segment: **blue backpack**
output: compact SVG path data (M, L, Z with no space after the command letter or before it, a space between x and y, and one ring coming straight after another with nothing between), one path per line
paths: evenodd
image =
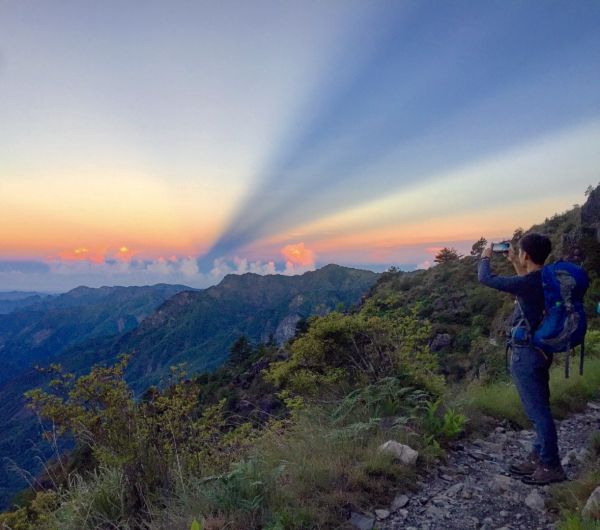
M547 353L567 352L565 360L565 377L569 378L569 363L571 351L577 346L581 346L579 373L583 374L584 344L584 339L587 328L587 321L583 303L584 296L589 285L589 278L584 269L573 263L565 261L559 261L542 267L542 281L544 292L545 309L543 320L533 334L532 341L534 346L539 348Z

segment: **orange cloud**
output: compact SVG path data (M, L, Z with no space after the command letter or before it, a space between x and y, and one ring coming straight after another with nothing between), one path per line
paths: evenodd
M433 247L429 247L425 248L425 251L434 254L436 254L441 251L444 247L440 246L431 246Z
M83 247L79 247L74 249L60 252L58 256L61 261L89 261L95 263L103 263L105 260L104 255L100 252L92 252L87 248Z
M302 242L295 244L289 244L281 249L281 254L285 257L287 261L295 265L306 266L312 266L315 262L315 256L313 251L305 247L304 243Z

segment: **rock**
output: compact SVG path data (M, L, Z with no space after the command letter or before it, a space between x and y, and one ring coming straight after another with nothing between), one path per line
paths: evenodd
M503 443L497 443L485 441L484 440L480 446L480 447L487 452L493 454L501 454L502 452L503 447Z
M577 450L573 449L569 451L568 451L561 461L561 464L564 466L568 465L578 459L578 454Z
M505 433L496 432L488 438L493 443L499 445L501 450L507 443L508 441L508 435Z
M431 505L429 506L428 506L425 513L430 517L437 519L442 519L444 518L446 514L444 510L436 506L432 505Z
M600 410L600 404L596 404L596 403L589 402L587 405L587 407L593 410Z
M446 347L450 346L452 343L452 339L449 333L438 333L433 339L430 344L429 347L432 352L437 352Z
M543 497L542 497L536 488L529 493L525 499L525 504L532 509L540 511L545 511L545 502Z
M500 516L502 517L506 517L510 514L505 510L501 510L499 513Z
M351 525L359 530L372 530L375 523L375 519L356 512L352 512L351 517L349 521Z
M449 488L446 491L446 495L449 496L454 496L458 494L463 488L464 486L464 482L460 482L453 485Z
M278 345L282 345L296 334L296 325L301 319L300 315L294 313L286 316L278 325L273 336L274 340Z
M520 437L525 438L530 438L534 436L534 432L530 430L521 430L519 433Z
M392 502L391 506L391 510L395 512L396 511L402 508L408 504L409 500L408 496L401 494L402 495L397 495Z
M600 519L600 486L598 486L592 493L588 499L582 511L582 516L589 519Z
M493 519L490 517L486 517L483 521L483 523L489 525L493 524Z
M588 449L584 448L582 448L578 451L577 455L577 459L581 462L584 462L587 457L588 457L590 453Z
M464 488L462 492L462 498L467 500L472 498L473 496L473 494L471 490L467 488Z
M389 440L380 446L378 450L390 453L396 457L402 464L407 465L413 465L416 461L418 457L418 452L413 449L407 445L401 444L393 440Z
M499 492L509 491L513 486L513 479L507 476L496 474L490 483L490 488L492 491Z
M376 518L380 520L387 519L390 515L390 511L385 509L376 509L375 512Z
M479 450L473 450L467 453L467 454L475 460L480 461L486 460L486 459L490 456L485 453Z

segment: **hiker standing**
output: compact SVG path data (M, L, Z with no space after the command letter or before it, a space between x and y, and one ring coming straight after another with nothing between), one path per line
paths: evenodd
M517 276L499 276L492 273L490 263L492 252L492 245L483 251L478 267L478 279L480 283L498 290L511 293L516 296L516 305L512 320L511 335L512 353L510 367L511 376L516 386L524 411L535 427L537 437L531 450L523 462L513 463L510 467L511 472L522 477L523 482L530 484L544 484L566 480L566 474L560 461L556 429L550 407L549 371L553 358L553 353L547 353L532 344L532 333L542 322L544 314L544 291L542 281L542 269L552 247L549 239L542 234L530 233L519 240L517 253L511 244L506 258L514 265Z

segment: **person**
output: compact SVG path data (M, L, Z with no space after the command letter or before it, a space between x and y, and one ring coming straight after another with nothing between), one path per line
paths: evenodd
M478 264L478 279L483 285L516 295L515 308L512 319L510 344L512 351L510 366L511 376L517 389L523 409L535 428L536 438L530 451L524 461L512 464L508 470L513 474L519 476L524 483L540 485L566 480L567 477L560 461L556 428L550 407L549 372L553 355L544 352L531 344L531 335L543 319L544 305L544 294L542 282L542 268L552 248L549 238L542 234L531 233L522 237L518 243L518 251L511 242L507 255L517 274L513 276L501 276L493 274L491 267L492 245L484 250Z

